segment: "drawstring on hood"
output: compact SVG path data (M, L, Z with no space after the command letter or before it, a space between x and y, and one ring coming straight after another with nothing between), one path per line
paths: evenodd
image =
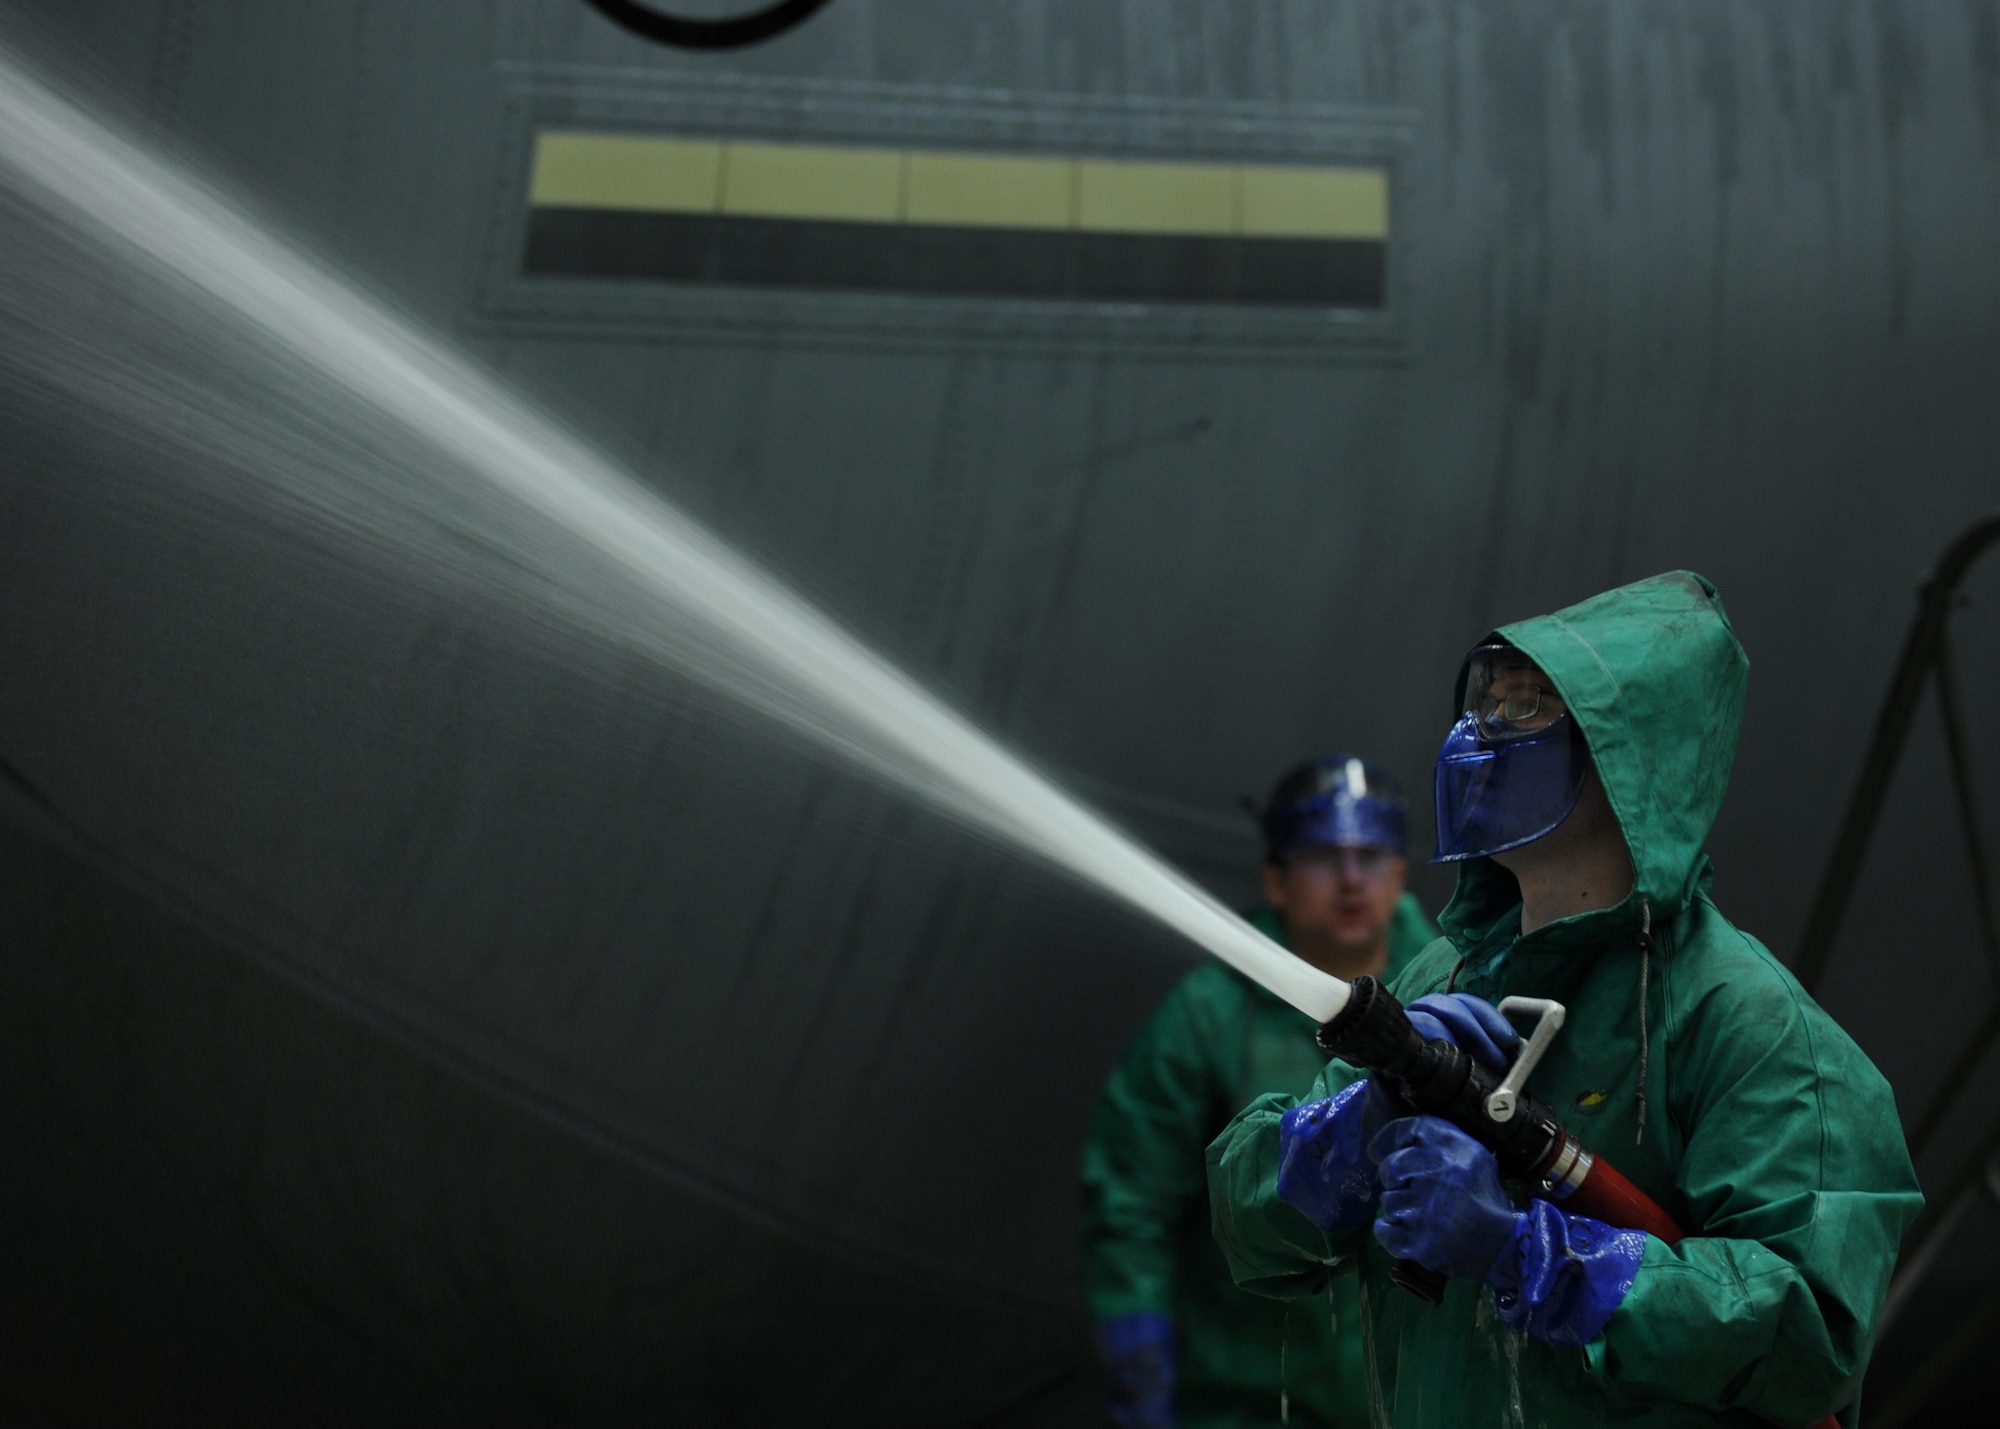
M1637 1078L1637 1124L1634 1144L1643 1144L1647 1115L1647 1081L1650 1058L1649 1052L1648 1001L1650 959L1653 943L1651 932L1651 905L1649 900L1641 898L1641 928L1636 940L1641 953L1638 1013L1639 1017L1640 1056Z

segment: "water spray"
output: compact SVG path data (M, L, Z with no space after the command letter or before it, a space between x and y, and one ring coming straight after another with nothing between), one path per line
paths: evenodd
M256 224L211 188L124 138L31 76L15 56L0 48L0 170L7 184L70 225L112 260L190 289L242 334L278 348L484 483L486 495L507 503L509 521L533 520L621 586L644 618L594 621L597 633L762 711L942 810L1185 936L1320 1022L1340 1010L1347 985L1278 948L1223 904L1009 752L822 612L485 373ZM543 579L561 586L564 572L546 571Z

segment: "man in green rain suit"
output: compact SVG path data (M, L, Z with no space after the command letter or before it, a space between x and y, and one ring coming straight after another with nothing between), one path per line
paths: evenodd
M1202 1150L1240 1108L1264 1090L1305 1092L1321 1069L1312 1021L1221 963L1209 963L1179 982L1129 1047L1105 1091L1083 1162L1089 1299L1111 1385L1111 1416L1120 1429L1218 1428L1279 1423L1288 1387L1290 1423L1311 1429L1362 1429L1368 1422L1354 1276L1339 1278L1312 1301L1289 1306L1237 1290L1210 1233ZM1404 805L1393 779L1369 761L1341 754L1304 764L1281 778L1259 815L1265 843L1264 884L1269 906L1250 915L1255 926L1293 953L1338 976L1392 975L1437 935L1405 885Z
M1720 807L1742 711L1748 665L1714 589L1698 576L1679 572L1640 582L1551 615L1503 627L1466 661L1457 723L1438 760L1439 857L1462 860L1444 932L1392 985L1416 1022L1493 1066L1517 1040L1491 1004L1513 994L1559 1000L1569 1016L1530 1087L1691 1234L1675 1246L1563 1211L1548 1189L1499 1182L1490 1153L1446 1121L1412 1114L1397 1092L1333 1064L1305 1107L1280 1094L1248 1106L1208 1150L1215 1231L1240 1283L1280 1298L1317 1295L1337 1262L1360 1259L1379 1422L1406 1429L1511 1425L1809 1425L1840 1409L1850 1422L1901 1233L1922 1204L1887 1083L1759 942L1731 926L1711 900L1703 842ZM1390 1282L1394 1256L1454 1277L1436 1308Z

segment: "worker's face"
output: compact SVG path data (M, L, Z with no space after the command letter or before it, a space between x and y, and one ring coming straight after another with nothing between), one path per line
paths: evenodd
M1267 865L1263 873L1267 900L1283 921L1290 939L1296 944L1328 945L1358 955L1375 948L1383 938L1396 905L1404 892L1407 860L1387 849L1362 846L1302 848L1292 853L1284 865Z
M1545 729L1568 711L1548 674L1516 651L1501 650L1474 656L1467 691L1468 709L1500 734L1529 734ZM1519 876L1534 868L1574 859L1580 847L1602 840L1616 840L1622 848L1623 836L1594 767L1585 772L1583 787L1570 813L1544 836L1491 856L1494 861Z

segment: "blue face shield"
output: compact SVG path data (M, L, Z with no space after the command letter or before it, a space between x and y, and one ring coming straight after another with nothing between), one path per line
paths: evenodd
M1436 862L1460 861L1506 851L1546 836L1568 817L1579 799L1591 763L1580 729L1537 669L1512 647L1488 646L1475 652L1469 667L1466 711L1446 737L1435 767Z
M1356 847L1384 849L1401 856L1405 847L1405 814L1400 788L1378 765L1352 756L1335 756L1296 769L1284 778L1260 816L1268 863L1284 864L1295 851L1305 848Z

